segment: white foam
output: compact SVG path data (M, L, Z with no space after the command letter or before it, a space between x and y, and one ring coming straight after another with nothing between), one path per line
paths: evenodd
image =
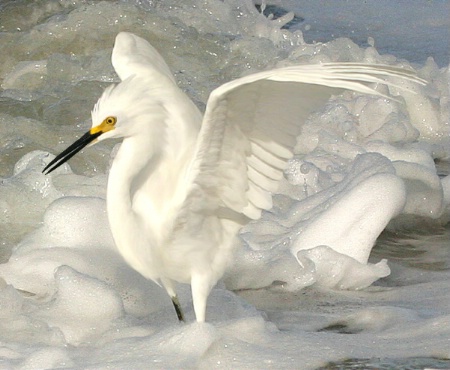
M62 266L68 266L83 274L107 282L115 288L123 299L126 311L138 315L144 315L159 309L170 302L160 289L129 268L115 250L108 224L105 208L105 201L99 198L81 197L63 197L54 202L45 212L43 226L31 234L16 247L8 263L0 266L0 274L17 288L47 300L58 292L58 281L53 274ZM153 301L156 296L159 300Z
M51 301L40 309L40 311L36 316L46 321L50 326L60 328L64 336L67 343L76 345L85 342L91 342L101 336L105 331L109 330L114 321L123 316L124 312L122 300L118 293L114 289L103 282L80 273L67 266L61 266L55 271L56 293Z
M327 246L318 246L316 247L299 250L296 255L299 262L303 266L308 266L308 262L314 264L314 284L322 288L351 289L355 290L365 288L371 285L375 281L390 274L390 269L387 264L387 260L384 259L375 264L362 263L355 259L345 254L336 252L334 249Z
M49 347L49 348L38 349L30 354L18 367L18 369L23 370L59 368L70 367L75 365L71 359L68 351L62 348Z
M378 236L392 218L400 214L404 206L406 198L405 189L403 183L397 176L390 174L377 174L366 179L341 193L336 195L335 199L329 199L329 206L316 217L309 219L305 228L293 241L291 250L295 255L300 250L309 249L321 245L325 245L342 254L349 256L362 263L367 263L370 252Z
M2 80L0 126L0 159L2 166L0 189L0 219L4 240L18 240L8 262L0 265L0 367L29 369L50 368L218 368L316 368L329 361L351 358L426 356L449 357L449 272L422 269L420 263L434 269L432 256L446 260L445 242L426 241L428 248L415 267L404 266L370 257L376 239L387 224L395 232L397 217L446 224L449 218L449 175L439 178L434 161L450 159L448 131L448 68L439 68L430 58L418 73L431 83L423 88L404 83L403 89L378 87L385 94L391 93L398 100L345 94L334 99L304 123L295 153L270 212L243 230L235 260L222 284L210 294L206 325L178 324L171 302L163 290L128 267L115 251L106 216L104 198L111 145L88 148L47 177L40 173L44 166L59 152L90 126L87 116L106 82L117 81L108 58L115 34L123 28L145 37L161 51L182 87L202 108L210 91L219 84L252 71L292 64L343 61L385 63L410 68L408 61L379 52L376 34L365 49L345 37L326 43L306 43L300 31L293 33L280 27L292 17L291 13L278 20L263 16L249 1L192 1L182 2L123 1L116 3L61 2L44 8L34 3L27 8L33 15L21 21L22 32L4 31L0 74ZM179 286L179 297L189 323L195 319L188 286ZM2 27L24 9L13 2L2 9ZM421 241L413 240L404 248L399 246L389 251L406 257L409 250L416 251ZM336 16L331 23L308 21L308 32L329 26L336 31ZM352 24L370 27L370 17L366 15ZM395 17L395 29L410 30ZM335 14L348 6L328 7ZM17 230L29 235L14 239ZM310 7L302 9L302 14L310 16ZM420 21L427 21L421 10ZM242 298L227 289L237 290ZM382 277L377 286L369 286Z
M26 154L15 166L13 176L2 181L2 185L0 190L3 206L3 210L1 218L2 222L21 223L34 223L35 218L40 218L46 206L50 204L55 199L63 195L51 185L51 180L40 172L45 157L49 154L39 151Z

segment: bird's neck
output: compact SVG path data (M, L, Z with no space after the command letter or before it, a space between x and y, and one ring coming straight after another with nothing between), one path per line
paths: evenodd
M190 164L192 160L195 143L185 138L183 146L167 143L161 136L153 135L155 142L149 142L149 135L143 135L125 138L114 160L109 174L107 196L108 215L115 242L119 249L129 248L130 237L125 235L120 231L126 228L146 239L146 244L161 246L170 234L174 217L178 214L178 207L184 202L188 186L186 176ZM172 148L173 152L167 151L167 147Z
M112 233L116 246L128 264L148 278L155 280L157 276L158 267L149 268L155 259L153 255L154 251L149 246L157 244L157 235L151 230L146 230L143 226L139 216L133 209L133 187L138 186L139 178L152 161L157 162L159 157L155 153L148 150L142 153L138 150L146 143L141 142L139 137L125 139L118 151L111 167L108 180L107 195L107 205L108 217ZM148 275L150 270L155 276Z

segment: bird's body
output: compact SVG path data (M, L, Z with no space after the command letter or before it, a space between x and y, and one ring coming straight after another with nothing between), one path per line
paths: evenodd
M136 134L125 137L110 170L107 193L108 216L117 246L127 262L144 276L156 281L164 276L161 271L165 271L164 260L168 252L167 243L174 236L172 230L178 211L182 206L187 194L189 181L189 171L194 153L196 140L201 123L201 115L197 108L176 89L167 86L149 91L142 92L135 96L131 96L132 100L138 98L152 103L147 106L148 116L139 115ZM180 104L173 108L159 101L158 89L179 98ZM107 106L106 111L112 112L113 116L121 117L121 113ZM151 81L140 80L138 84L147 83L151 85ZM100 116L104 108L100 104L98 108ZM114 232L123 229L131 231L126 233ZM170 113L183 111L183 116ZM112 94L117 93L120 100L121 91L113 91ZM134 82L135 77L131 77L130 83Z
M254 74L228 83L213 91L209 99L204 117L193 103L178 87L169 69L158 52L144 40L132 34L123 32L117 36L112 58L113 65L122 82L105 90L92 113L93 128L48 165L49 173L95 139L100 140L116 137L124 138L111 167L108 181L107 198L108 217L116 246L127 263L145 277L163 285L171 297L180 319L182 315L175 293L175 282L191 283L195 313L198 321L205 321L206 301L211 289L222 276L232 253L233 239L240 228L252 219L259 218L262 210L271 208L271 192L275 190L290 157L302 124L310 113L325 103L329 97L344 88L366 93L378 94L374 90L366 86L365 82L385 82L376 76L392 76L423 83L409 72L389 67L354 64L337 64L291 67Z
M193 285L204 291L198 295L207 295L212 287L223 274L230 250L232 238L238 229L237 225L230 231L214 212L208 214L202 207L198 225L185 227L185 217L194 216L185 213L186 201L195 181L194 161L198 136L202 122L202 114L189 98L179 89L162 59L150 75L146 68L136 69L142 73L121 76L124 82L111 91L106 91L106 97L100 100L93 113L93 122L98 122L110 115L120 118L124 116L123 107L135 107L137 100L145 103L135 117L127 117L127 121L136 120L134 127L138 129L135 135L125 136L112 165L109 176L107 194L108 217L117 248L129 265L146 277L165 286L171 297L175 297L174 282L191 283L193 279L199 282ZM148 45L141 45L149 55L157 52ZM128 84L142 88L128 88ZM121 58L113 55L114 62ZM128 103L121 101L125 95ZM126 96L122 90L128 91Z

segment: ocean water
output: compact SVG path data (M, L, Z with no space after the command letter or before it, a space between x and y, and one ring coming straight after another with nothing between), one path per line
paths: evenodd
M0 369L160 369L164 368L237 369L401 369L450 368L450 213L449 40L449 1L278 1L268 6L233 0L145 1L0 1ZM115 252L105 212L105 192L108 170L118 142L102 143L86 149L48 177L41 174L44 165L91 126L90 111L105 87L119 81L109 61L116 33L127 30L147 39L162 53L180 86L202 110L211 91L220 84L249 73L287 65L339 61L382 63L412 69L429 84L380 90L396 99L363 96L349 93L334 97L303 124L295 155L274 198L274 208L241 230L235 261L208 300L207 324L195 324L189 287L181 285L179 295L189 323L179 325L166 292L130 269Z

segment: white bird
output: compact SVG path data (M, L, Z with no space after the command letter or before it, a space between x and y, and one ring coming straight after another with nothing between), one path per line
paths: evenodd
M176 282L191 284L194 311L198 322L204 322L208 294L223 274L232 256L233 239L243 225L260 217L262 211L272 208L271 193L276 190L293 149L302 124L313 111L325 104L331 95L347 89L363 93L382 95L370 87L366 83L391 84L380 77L396 77L422 83L413 73L393 67L350 63L335 63L293 66L256 73L224 84L211 92L204 116L188 97L181 91L164 60L147 41L130 33L122 32L117 35L111 61L122 82L106 89L92 111L92 128L47 165L43 172L51 172L90 143L112 138L124 138L110 169L107 191L107 207L109 222L116 246L127 263L145 277L163 286L171 298L180 321L184 319L175 288Z

